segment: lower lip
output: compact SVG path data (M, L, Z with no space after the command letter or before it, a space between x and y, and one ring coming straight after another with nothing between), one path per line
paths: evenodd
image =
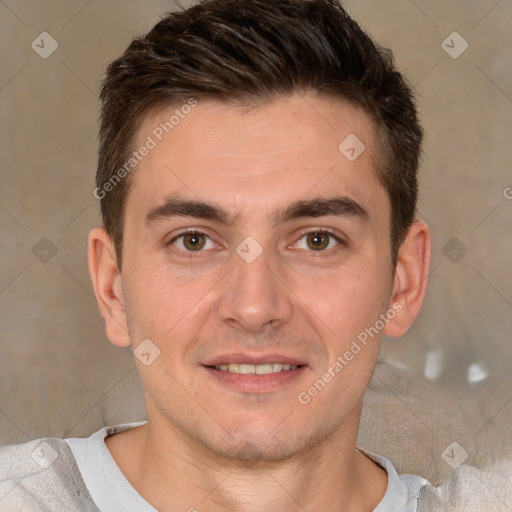
M243 392L260 393L275 391L298 379L306 369L305 365L292 370L284 370L280 372L260 375L256 374L248 374L232 373L228 371L223 371L210 367L204 367L212 377L221 383L237 391Z

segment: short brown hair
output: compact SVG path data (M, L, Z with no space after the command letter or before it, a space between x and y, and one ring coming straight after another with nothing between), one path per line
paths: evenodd
M420 126L412 92L394 65L392 53L373 42L336 0L203 0L186 10L170 13L145 36L134 39L122 56L109 65L101 92L101 124L96 190L102 190L129 157L137 130L145 114L152 110L186 101L191 97L243 103L265 102L279 95L313 92L330 97L342 97L361 107L371 116L377 129L378 164L376 172L389 197L391 206L390 233L393 264L415 214L418 184L417 175L423 134ZM124 208L131 180L127 176L101 195L101 211L104 225L115 245L119 268L121 268Z

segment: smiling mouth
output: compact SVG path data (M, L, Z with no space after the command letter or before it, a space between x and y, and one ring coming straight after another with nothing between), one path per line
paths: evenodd
M215 360L211 360L202 366L216 383L238 393L265 394L284 389L300 379L309 366L301 360L279 355L257 357L240 354L232 354Z
M224 364L212 366L215 370L237 374L252 375L250 374L261 375L265 375L274 373L278 373L286 371L294 370L301 367L303 365L294 365L279 363L257 364L229 363L231 364Z

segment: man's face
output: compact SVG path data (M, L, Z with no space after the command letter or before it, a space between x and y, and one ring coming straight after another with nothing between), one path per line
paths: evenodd
M390 203L372 168L374 145L371 120L359 109L338 100L296 95L250 110L203 100L159 143L145 156L132 176L133 182L126 203L122 281L131 342L134 348L148 338L161 352L148 367L137 360L145 389L148 420L160 429L172 429L218 454L234 457L248 442L262 459L280 460L312 446L349 423L357 424L363 395L379 354L380 333L372 338L338 371L332 371L333 363L345 354L359 334L373 325L390 306L393 281L389 239ZM177 106L146 117L138 133L137 148L143 145L156 127L171 116ZM342 153L337 147L352 133L366 145L366 150L352 162L350 147ZM306 404L298 400L331 368L331 377ZM214 209L196 205L183 211L184 202L206 203ZM280 369L283 364L292 365L290 370Z

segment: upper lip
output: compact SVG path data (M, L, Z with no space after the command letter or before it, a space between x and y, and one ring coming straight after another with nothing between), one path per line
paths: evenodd
M280 363L299 366L307 364L305 362L299 359L281 354L252 355L245 353L234 353L223 355L210 359L203 363L204 366L216 366L225 365L233 363L258 365L276 363Z

